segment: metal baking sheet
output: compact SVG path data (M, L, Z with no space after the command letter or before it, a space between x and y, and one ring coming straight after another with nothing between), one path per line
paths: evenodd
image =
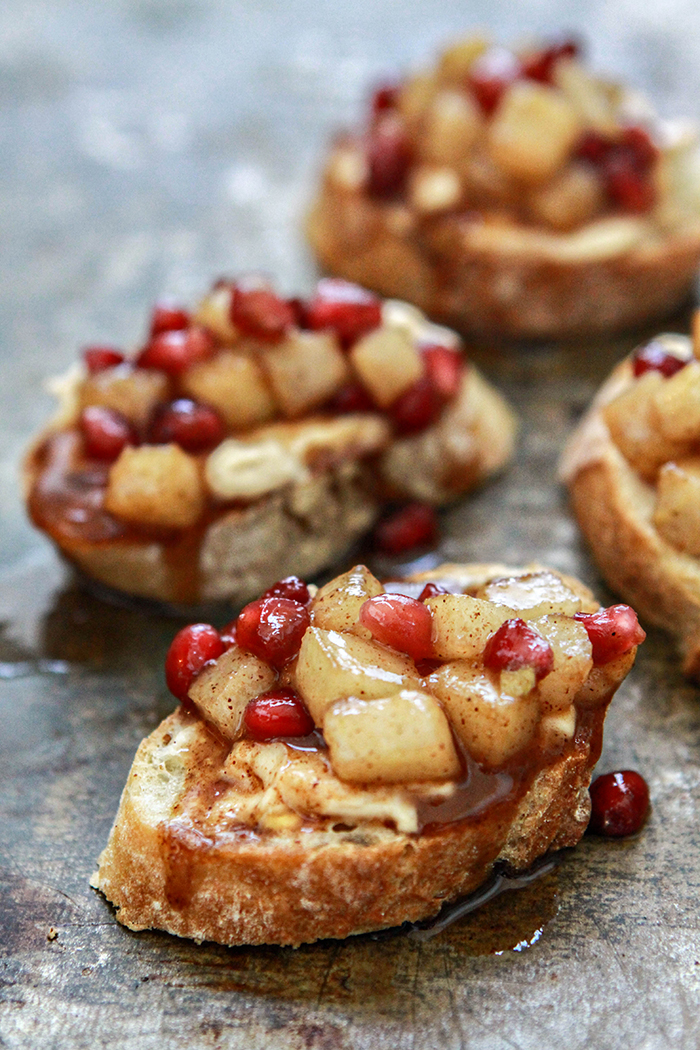
M601 769L633 766L649 780L654 810L641 836L614 844L589 837L552 872L527 888L500 897L429 941L359 938L292 949L202 947L157 933L134 934L118 926L109 905L87 886L136 746L172 706L162 676L162 659L177 623L137 610L106 605L83 590L24 519L16 471L22 449L51 409L40 380L68 366L80 344L97 341L138 344L150 301L164 291L192 300L220 273L260 267L274 273L288 291L309 289L314 272L299 230L323 144L335 127L353 119L369 82L418 60L469 23L491 24L504 41L528 32L577 27L592 40L593 61L648 89L664 112L700 115L700 8L686 0L669 7L585 0L573 10L561 0L448 7L433 0L361 0L351 5L293 0L125 0L113 5L94 0L5 0L0 13L0 303L2 310L0 517L0 1046L12 1048L262 1048L384 1050L577 1048L691 1050L700 1042L700 840L696 816L700 792L700 712L698 690L683 681L667 638L653 630L610 712ZM632 339L592 346L474 349L474 357L516 404L523 421L516 463L499 480L444 514L440 555L450 559L539 560L578 574L610 601L577 535L554 473L560 445L610 365L632 344Z

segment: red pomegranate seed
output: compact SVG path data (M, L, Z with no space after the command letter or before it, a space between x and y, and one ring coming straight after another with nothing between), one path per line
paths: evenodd
M425 585L418 598L418 601L423 602L431 597L444 594L449 594L450 592L446 587L432 582L430 582Z
M627 652L645 640L646 634L639 624L636 613L627 605L622 604L601 609L594 613L576 613L574 618L582 623L588 633L592 646L593 663L597 666L605 664Z
M523 73L525 77L547 84L551 84L555 65L562 58L570 58L578 56L581 50L579 43L572 38L553 44L528 57L523 64Z
M154 305L151 316L150 335L152 337L168 331L181 330L187 328L190 322L190 314L182 307L170 299L161 299Z
M227 649L237 645L236 621L234 620L221 629L220 635L223 643Z
M582 159L588 160L595 165L601 165L612 147L611 141L597 132L588 131L583 135L578 144L576 151L576 155Z
M632 770L622 770L597 777L591 786L590 791L592 808L589 831L609 837L621 837L633 834L639 831L643 825L649 809L649 790L646 782L640 774Z
M507 88L522 74L522 65L516 56L509 50L495 46L474 61L468 75L467 82L483 112L488 116L494 112Z
M93 374L123 363L125 359L125 354L110 347L102 346L90 346L83 349L83 358L89 373Z
M373 93L371 103L371 109L374 116L396 107L399 90L399 86L394 83L386 83L378 86Z
M274 342L283 338L286 331L295 324L296 314L293 306L270 289L265 287L250 287L241 284L234 286L231 303L231 321L241 333L266 341Z
M431 384L444 401L452 400L458 391L462 375L463 365L463 358L460 352L441 345L429 345L421 348L421 352Z
M403 192L412 158L412 149L404 127L390 110L379 119L369 133L366 142L366 155L369 169L368 190L371 195L380 198L389 198L399 195Z
M554 660L552 648L545 638L533 627L522 619L517 617L504 622L501 626L487 641L484 653L484 665L489 669L496 672L504 671L513 671L528 667L532 668L539 679L549 674L552 669Z
M633 373L637 378L649 370L657 371L666 377L670 377L685 367L688 361L668 352L659 341L653 340L649 343L638 347L633 354Z
M420 601L399 593L380 594L364 602L360 609L359 622L365 627L369 629L376 640L410 656L415 660L429 659L433 654L432 631L432 616L429 608Z
M621 145L630 151L636 168L641 171L649 171L659 156L659 152L647 131L641 126L633 125L624 129L621 139Z
M347 384L339 389L335 394L326 404L327 410L335 414L346 414L371 411L375 410L375 406L365 388L358 382Z
M416 433L426 428L436 420L444 406L444 401L440 394L433 384L430 375L426 373L394 401L388 410L388 415L396 431L400 434Z
M225 435L225 427L218 413L211 407L186 398L180 398L156 409L148 428L147 439L150 443L159 444L176 443L187 452L197 453L212 449L222 441Z
M276 597L282 597L299 603L306 606L310 600L310 596L307 584L297 576L292 575L278 581L263 593L263 598Z
M236 632L239 645L278 669L283 666L298 652L304 634L310 623L309 613L305 606L296 601L281 597L268 597L256 600L243 609L236 621Z
M247 705L244 715L244 724L250 736L257 741L264 741L282 737L296 737L309 735L314 730L314 723L299 694L291 689L281 688L256 697Z
M604 172L606 188L611 199L625 211L636 214L641 214L649 211L655 202L656 195L653 183L646 172L641 172L635 169L633 160L620 148L610 152L604 162Z
M437 515L433 507L427 504L415 502L407 505L379 523L374 532L374 542L377 548L386 554L397 555L418 546L432 543L436 540L438 533Z
M79 425L83 436L85 452L89 457L107 461L114 461L126 446L139 444L135 430L129 422L121 413L103 406L89 406L82 410L79 421Z
M345 347L349 347L362 336L380 326L382 320L380 300L372 293L358 285L341 279L327 278L319 281L314 295L306 306L306 322L309 328L316 330L330 329L336 332Z
M209 661L215 660L224 652L226 647L218 631L212 625L201 623L188 625L177 633L171 644L166 657L165 666L166 683L172 694L179 700L184 700L195 677Z
M138 356L137 363L140 367L159 369L171 375L179 375L196 362L207 359L214 351L215 343L213 335L205 328L194 325L187 329L162 332L154 337Z

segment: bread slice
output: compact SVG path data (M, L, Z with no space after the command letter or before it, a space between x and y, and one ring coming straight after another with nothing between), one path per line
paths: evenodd
M184 937L230 944L300 944L322 938L336 938L424 919L437 913L443 904L478 888L498 863L522 872L549 850L577 844L591 814L587 787L600 751L606 706L632 664L637 646L594 668L586 631L571 616L574 609L592 612L598 605L580 583L534 566L517 570L495 565L445 566L393 587L419 594L427 577L447 585L452 593L429 598L436 649L455 647L454 627L458 616L465 659L417 668L411 659L372 640L356 613L365 595L384 591L363 566L328 584L310 603L311 622L297 658L282 672L282 682L297 689L329 741L329 752L316 737L258 742L245 736L243 678L251 669L235 646L194 680L188 703L169 716L140 746L126 784L115 823L91 884L116 905L118 920L134 930L155 927ZM463 736L481 724L478 710L451 722L451 744L459 755L459 772L437 779L429 773L436 756L429 737L411 759L412 783L396 780L393 761L402 759L402 735L395 724L388 756L381 727L362 739L359 759L375 770L366 780L340 778L334 767L343 760L343 738L337 724L351 706L383 712L407 690L377 699L376 678L410 685L417 718L429 707L442 722L453 708L438 684L446 666L466 675L483 673L484 616L497 623L515 611L548 631L561 630L553 670L535 688L517 671L503 671L493 697L482 699L485 710L504 702L509 711L535 711L521 741L507 753L508 719L492 724L480 741L466 747ZM314 632L355 654L373 652L375 661L354 684L372 700L335 700L343 686L311 654ZM315 625L335 622L345 629L334 632Z

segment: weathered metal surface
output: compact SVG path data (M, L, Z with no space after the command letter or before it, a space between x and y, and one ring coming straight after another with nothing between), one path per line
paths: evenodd
M700 1038L700 839L695 818L700 797L700 709L697 690L683 681L667 639L653 631L610 713L602 768L633 766L649 779L654 812L640 837L616 844L588 838L556 871L531 887L500 898L428 942L359 939L292 950L200 947L155 933L133 934L118 926L107 903L87 886L137 743L171 707L160 670L174 622L102 603L77 587L48 547L24 522L15 473L21 449L50 408L38 380L68 364L81 342L138 342L149 302L163 290L193 298L216 274L262 265L291 289L308 287L313 273L298 230L319 151L331 128L351 117L368 79L415 59L457 30L466 14L432 0L335 5L178 0L47 4L34 0L5 0L0 17L0 218L0 301L3 311L0 605L0 1046L15 1048L277 1048L422 1050L426 1048L695 1048ZM446 514L441 555L453 559L540 560L579 574L606 596L574 528L554 476L557 450L597 384L626 344L505 351L475 355L516 404L524 419L517 461L501 479ZM595 40L595 56L655 93L667 111L698 112L700 11L688 1L656 11L590 1L577 7L577 24ZM538 5L502 5L501 35L572 24L568 5L554 0ZM472 21L494 21L488 4L472 4Z

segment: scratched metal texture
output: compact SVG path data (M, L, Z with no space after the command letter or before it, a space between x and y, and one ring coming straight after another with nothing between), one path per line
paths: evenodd
M160 669L176 623L138 611L107 606L80 589L23 516L16 472L22 449L51 407L40 380L64 368L85 342L138 343L149 303L162 291L193 299L218 273L267 268L287 290L309 290L314 271L299 230L323 144L335 128L352 120L370 81L425 58L437 44L471 23L491 25L504 38L566 26L587 34L596 66L621 72L652 95L663 113L700 116L700 7L692 0L667 3L537 0L447 5L437 0L359 0L351 4L302 0L53 0L4 0L0 13L0 300L3 315L0 458L0 1046L12 1048L259 1048L387 1050L577 1048L692 1050L700 1041L700 839L696 817L700 788L698 691L683 681L667 639L654 630L611 710L601 768L632 766L648 777L653 801L652 817L640 837L616 844L587 838L552 876L497 901L421 946L404 938L323 943L299 949L228 949L119 928L107 903L87 886L136 746L171 707ZM524 420L516 464L499 480L445 515L441 554L452 559L540 560L579 574L609 600L579 540L554 474L558 449L598 383L630 341L583 348L546 347L477 353L486 371L512 398Z

